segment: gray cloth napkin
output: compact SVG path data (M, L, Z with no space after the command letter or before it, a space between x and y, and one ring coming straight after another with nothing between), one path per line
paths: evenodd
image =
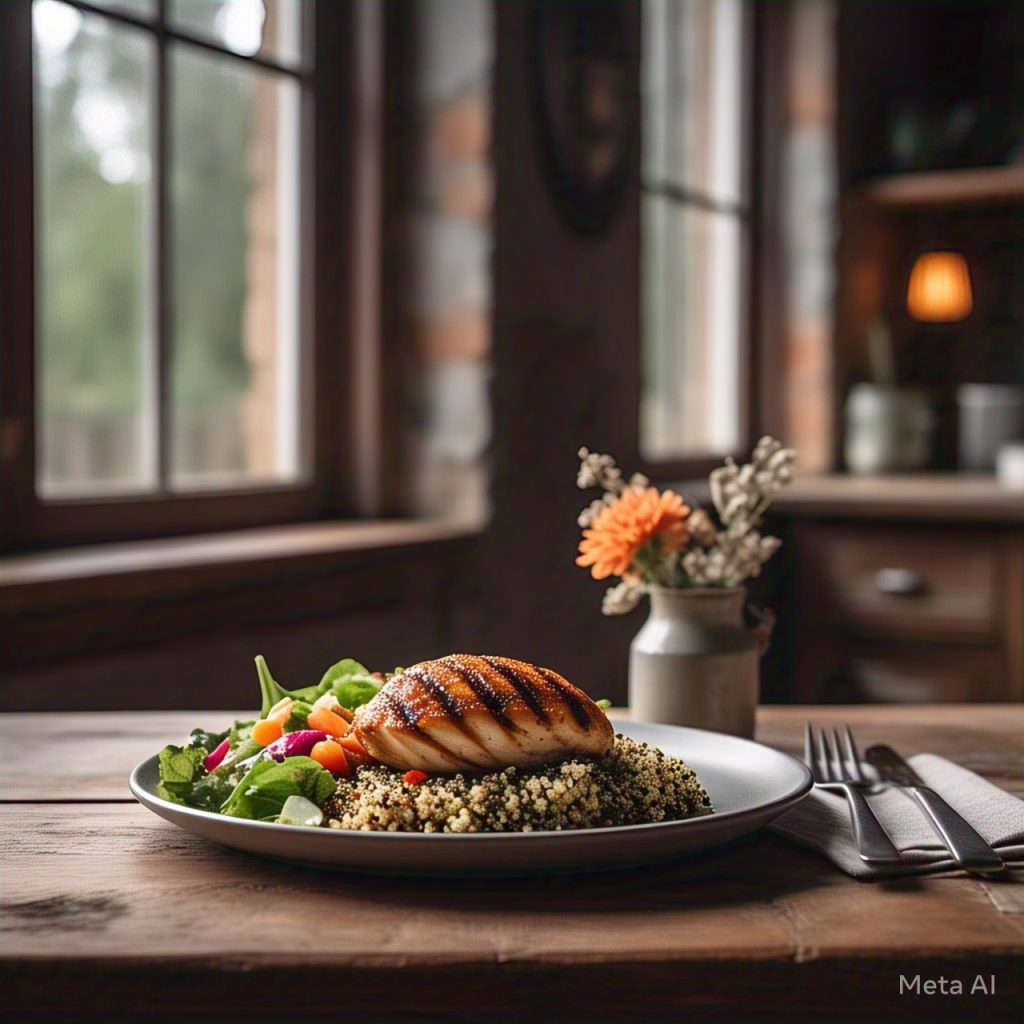
M858 856L847 801L842 794L823 791L816 787L806 798L770 826L785 837L821 852L846 873L861 879L878 879L896 876L955 870L956 865L917 803L909 795L892 787L868 796L868 802L901 853L904 862L897 866L880 868L867 865ZM934 754L918 754L907 759L919 776L973 826L980 835L1001 854L1008 867L1024 867L1024 802L1000 789L974 773Z

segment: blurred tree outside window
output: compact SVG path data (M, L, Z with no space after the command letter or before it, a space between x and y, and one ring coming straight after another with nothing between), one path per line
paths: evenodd
M303 57L301 0L174 0L158 7L152 0L113 0L100 4L110 15L57 0L33 0L36 171L38 491L47 498L127 493L147 494L295 482L306 472L301 427L306 405L302 396L300 74ZM159 10L169 17L165 37L153 30Z

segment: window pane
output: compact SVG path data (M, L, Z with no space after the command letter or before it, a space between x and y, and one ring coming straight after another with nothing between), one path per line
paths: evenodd
M102 7L118 13L123 13L150 20L156 15L156 0L92 0L95 6Z
M490 144L493 103L491 88L494 57L494 5L488 0L422 0L415 7L409 92L413 100L406 128L417 161L412 176L415 186L399 216L408 244L407 274L402 285L418 373L411 394L414 415L408 425L408 504L416 513L478 524L486 519L488 508L488 446L491 434L490 384L493 368L491 345L492 285L491 276L493 171Z
M741 434L740 407L741 244L742 226L737 216L710 212L657 196L644 198L644 387L641 406L641 443L645 456L654 460L691 455L716 455L730 452L739 447Z
M741 202L745 195L742 158L744 45L742 0L644 0L643 104L644 108L644 174L646 181L692 190L722 201Z
M171 483L180 488L294 480L300 476L299 291L299 86L290 78L181 45L172 48L169 70L171 86L171 220L172 276Z
M152 373L153 313L151 239L150 107L155 53L148 34L51 0L38 0L33 4L35 117L37 160L37 324L39 436L38 489L47 497L146 489L154 481Z
M171 27L208 39L232 51L246 56L259 55L290 64L300 63L303 59L302 21L305 4L302 0L169 0L168 19Z

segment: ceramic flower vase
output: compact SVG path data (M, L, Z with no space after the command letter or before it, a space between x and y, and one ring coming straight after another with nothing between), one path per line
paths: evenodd
M657 588L650 593L650 615L631 644L629 670L629 702L635 721L683 725L752 738L759 691L759 661L762 643L757 631L744 627L743 610L747 592L742 588L696 588L677 589Z

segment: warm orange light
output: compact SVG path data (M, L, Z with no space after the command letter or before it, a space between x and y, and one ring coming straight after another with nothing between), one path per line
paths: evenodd
M961 253L950 251L933 251L920 254L912 269L907 290L907 308L910 315L918 321L931 322L950 322L964 319L971 313L973 306L972 288L967 262Z

